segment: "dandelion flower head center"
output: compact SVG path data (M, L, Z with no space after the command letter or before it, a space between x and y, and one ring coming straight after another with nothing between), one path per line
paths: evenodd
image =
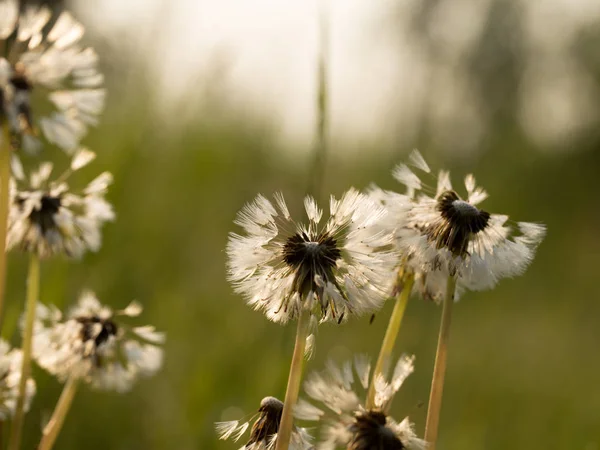
M26 75L25 69L22 63L17 63L14 67L13 72L10 78L10 83L15 89L24 91L28 91L32 90L32 85L29 81Z
M347 448L349 450L368 450L375 449L398 450L404 450L405 446L390 428L386 426L387 422L387 416L382 411L376 410L371 410L357 414L353 423L350 427L350 431L352 434L352 439Z
M0 107L2 112L2 116L9 116L11 110L15 110L12 114L16 115L15 120L17 120L21 129L31 131L32 127L32 121L31 108L29 102L29 94L33 87L26 74L23 64L19 62L11 69L10 77L5 81L8 81L8 85L0 86ZM4 103L8 101L12 106Z
M311 291L318 292L314 277L319 276L325 281L333 281L334 277L333 270L336 266L337 262L341 257L341 252L337 245L336 239L324 231L316 235L310 235L306 232L299 232L288 238L283 248L283 260L290 268L296 272L296 276L294 280L294 290L302 295L307 294Z
M97 316L93 316L89 317L80 317L76 319L82 326L81 333L81 339L85 342L93 340L95 348L97 348L109 340L110 336L116 336L118 331L117 325L110 319L103 319Z
M468 245L472 236L482 231L489 225L490 214L461 199L456 192L449 190L442 193L437 200L437 209L440 214L440 219L433 222L427 227L426 232L430 241L435 242L438 249L442 248L446 248L456 256L466 256Z
M454 200L452 203L453 208L461 215L466 216L478 216L480 211L474 206L463 200Z
M56 227L56 223L54 217L59 211L61 204L61 199L58 197L47 195L42 195L39 208L35 208L30 212L29 220L33 223L38 225L41 228L42 234Z
M274 397L266 397L262 399L260 406L259 412L267 411L271 411L275 412L283 410L283 402Z
M246 445L247 447L254 443L267 442L269 441L270 437L277 433L281 419L284 403L274 397L265 397L261 402L259 410L260 416L253 426L251 432L250 439Z

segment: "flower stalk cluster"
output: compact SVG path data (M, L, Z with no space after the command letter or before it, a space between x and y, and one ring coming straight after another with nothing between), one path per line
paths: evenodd
M403 194L372 187L364 193L351 189L338 200L331 198L329 219L320 227L323 213L310 196L304 202L309 225L300 225L292 219L282 195L275 195L275 205L261 196L241 210L236 221L245 234L231 234L228 248L230 281L251 307L264 313L269 319L282 324L298 319L297 348L302 349L307 334L306 317L312 317L314 325L325 322L340 324L356 316L375 313L388 298L397 298L372 376L367 375L371 368L361 359L354 364L366 394L363 401L349 388L353 381L351 364L339 369L328 368L329 376L309 379L305 384L306 393L339 415L334 423L329 418L316 448L326 450L341 447L354 450L377 448L434 449L437 439L448 350L453 305L462 292L492 289L501 279L521 275L530 263L545 233L544 225L522 222L510 223L507 216L489 213L478 206L488 196L471 175L465 178L465 198L452 188L448 171L439 172L436 189L431 193L416 171L432 177L431 170L419 152L410 154L409 164L400 164L393 172L395 178L407 188ZM414 295L443 304L438 346L435 361L424 441L417 438L407 419L398 423L389 417L389 403L407 374L412 371L412 358L406 359L388 382L387 372L409 298ZM324 420L325 412L287 395L285 401L295 411L296 419ZM278 436L277 448L287 448L292 435L283 430L293 430L293 421L284 424L285 414L270 442ZM298 386L303 352L294 351L288 386ZM233 433L221 432L224 439Z
M362 450L434 450L437 439L448 350L453 302L466 290L479 291L492 289L500 279L521 275L531 262L545 234L544 225L520 222L515 233L506 216L489 213L478 206L488 195L469 174L465 179L466 196L461 197L451 184L449 172L440 170L435 191L422 181L420 175L432 177L430 167L418 151L412 151L407 164L399 164L392 174L407 190L403 193L383 190L374 186L364 193L352 188L338 199L331 197L328 218L323 225L323 212L310 194L304 200L307 224L293 220L282 194L275 194L273 203L260 194L239 212L235 222L244 232L231 233L227 247L229 280L248 305L264 314L270 320L284 325L297 319L296 337L284 403L270 397L263 400L248 443L242 448L248 450L333 449ZM397 423L390 415L390 403L405 379L413 370L413 357L402 357L390 379L387 374L408 301L414 295L443 304L443 308L424 439L418 439L408 417ZM358 316L377 312L389 297L396 300L373 373L365 357L356 358L354 366L365 395L363 399L351 388L354 381L352 364L348 363L340 369L330 363L327 376L313 375L304 385L309 397L326 405L326 410L298 400L305 355L313 353L317 325L326 322L340 324ZM317 197L322 186L326 152L327 100L326 20L321 20L318 68L316 149L312 166L309 192ZM217 423L217 431L221 439L239 440L249 427L251 420L244 422L234 421ZM310 420L324 423L315 447L294 420ZM336 413L332 419L325 411ZM308 340L310 351L305 352Z
M40 271L58 257L80 261L88 251L98 252L102 245L103 224L116 220L113 207L105 198L113 176L108 172L99 173L84 187L73 187L69 181L73 173L90 166L97 155L81 144L90 127L97 125L104 106L104 77L98 69L98 57L93 49L82 44L84 27L66 11L55 17L47 6L20 8L18 0L0 0L0 177L0 328L4 304L6 255L11 250L27 253L30 259L24 317L21 322L22 348L13 350L0 340L0 418L12 421L7 449L21 449L24 424L36 388L31 375L34 362L66 385L50 420L44 429L38 449L50 450L56 441L79 386L85 385L98 390L128 391L140 377L154 375L162 365L162 345L166 337L151 326L134 326L129 323L141 314L142 306L134 301L121 311L102 305L94 293L85 289L74 307L65 315L52 305L59 299L46 298L40 282Z

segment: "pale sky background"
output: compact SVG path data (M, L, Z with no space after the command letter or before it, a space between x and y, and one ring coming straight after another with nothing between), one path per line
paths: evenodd
M476 150L487 120L458 62L471 51L483 29L491 0L442 0L427 28L444 60L428 61L419 45L408 33L408 20L419 0L310 0L303 2L284 0L98 0L78 2L79 16L100 34L113 37L114 48L124 51L145 52L168 116L174 108L193 114L202 113L202 93L216 85L227 100L227 106L239 114L262 119L274 128L279 138L297 148L311 148L315 117L316 60L318 48L318 6L327 3L330 26L329 64L331 137L339 145L357 149L369 142L398 146L406 145L414 137L416 121L424 110L434 130L434 138L442 147L457 153L468 153ZM520 120L527 133L537 142L559 150L569 149L571 143L598 119L598 107L590 94L598 88L584 68L567 53L578 28L600 21L600 0L514 0L526 25L526 37L529 56L521 89ZM428 92L435 98L435 105L425 105Z

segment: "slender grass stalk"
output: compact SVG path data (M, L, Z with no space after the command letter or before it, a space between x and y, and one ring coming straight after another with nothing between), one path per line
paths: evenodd
M4 124L2 128L2 135L0 143L0 335L1 335L4 316L4 303L6 283L6 253L7 227L9 208L9 190L10 170L11 148L11 139L8 125Z
M60 397L57 403L51 418L43 430L43 435L37 450L51 450L61 430L63 424L68 413L74 397L76 393L79 382L78 378L74 377L69 377L64 387Z
M30 376L31 370L32 341L36 307L39 296L40 274L40 260L36 253L31 253L29 267L27 286L26 317L23 337L22 358L21 377L19 385L19 395L17 399L14 418L13 418L9 443L8 450L19 450L21 445L22 432L24 420L24 412L27 382Z
M328 51L329 31L327 6L328 0L323 0L319 17L319 53L317 59L317 88L316 105L317 109L316 130L316 139L311 169L308 193L318 197L322 189L323 182L326 163L327 149L327 139L329 123L328 118L328 108L329 104L328 97Z
M287 450L290 442L293 425L293 409L297 402L301 383L305 349L306 345L306 340L309 331L310 313L307 311L302 311L298 320L295 344L289 375L287 388L284 401L284 406L278 432L275 450Z
M454 301L456 282L456 276L448 276L446 294L444 299L443 308L434 368L430 393L428 409L425 432L425 439L429 444L428 450L435 450L438 433L445 374L446 369L447 355L452 309Z
M403 286L396 296L396 302L386 330L380 351L373 374L369 388L367 399L366 408L371 409L375 407L375 381L378 375L384 373L384 367L390 359L402 321L410 295L414 281L414 274L407 274L402 278Z

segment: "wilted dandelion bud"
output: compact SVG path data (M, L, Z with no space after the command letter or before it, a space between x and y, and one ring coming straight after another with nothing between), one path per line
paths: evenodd
M244 295L249 305L264 312L269 319L282 323L297 317L302 309L309 311L321 321L341 321L351 315L371 312L378 309L391 292L393 273L397 258L391 248L393 241L393 232L382 232L375 226L386 214L385 209L352 188L338 200L331 197L328 220L322 225L323 212L311 197L306 197L304 203L309 225L300 224L292 219L284 200L280 194L275 195L275 205L261 195L239 212L235 223L244 229L245 235L231 234L227 248L229 277L237 292Z
M49 181L53 168L52 163L44 163L26 179L20 169L14 171L15 175L11 181L10 194L10 208L8 224L7 249L18 248L27 252L37 253L40 257L45 258L58 254L64 254L70 257L81 257L86 250L97 251L101 245L101 227L105 222L114 220L115 216L112 207L104 198L108 187L112 181L112 175L107 172L101 174L80 191L72 190L67 183L69 175L87 164L94 159L94 153L82 148L72 159L70 167L54 181Z
M395 229L396 247L401 256L402 269L415 275L418 282L417 286L426 297L438 300L443 296L448 275L456 276L458 289L484 290L493 288L500 279L521 275L534 258L537 247L545 235L545 225L522 222L513 223L517 232L509 225L508 216L492 214L480 208L479 204L488 197L486 191L476 185L475 178L469 174L464 181L466 196L462 197L453 189L448 171L439 171L435 193L427 194L425 185L409 166L401 164L394 171L394 177L408 188L405 195L373 188L371 195L373 199L387 208L389 213L385 219L386 229ZM432 171L418 152L414 151L409 158L412 165L426 174Z
M102 390L127 391L140 376L150 376L157 372L162 365L163 353L161 346L165 340L164 333L159 333L151 326L129 326L126 320L137 317L142 311L142 306L134 302L123 310L113 311L108 306L103 306L92 292L86 291L81 296L76 306L71 309L64 319L57 309L39 304L34 328L33 345L33 357L39 365L62 381L70 377L77 377L94 387Z
M103 75L98 70L98 57L93 49L81 47L80 41L84 33L84 27L74 19L70 13L64 12L53 21L49 7L28 7L20 15L18 0L0 0L0 124L8 124L13 146L27 150L33 150L39 147L38 135L40 130L48 142L55 144L70 153L74 151L90 125L96 125L104 106L105 91L102 87L104 80Z
M414 357L403 356L399 360L389 381L380 375L375 381L375 408L365 409L365 399L359 394L355 384L355 374L363 392L368 389L370 377L370 364L366 355L355 356L354 365L350 360L340 368L330 361L324 372L310 374L304 385L305 392L317 405L301 399L295 410L295 415L298 419L321 422L321 440L316 448L326 450L333 450L339 448L345 448L349 450L371 450L375 449L396 450L422 450L426 448L426 442L416 437L408 417L398 423L388 413L389 405L407 377L414 371Z
M249 441L240 449L251 450L271 450L275 448L276 440L283 409L283 402L274 397L265 397L261 402L258 413L253 416L246 422L237 421L220 422L216 423L215 426L220 439L225 440L230 438L237 442L245 433L250 426L250 422L256 418L256 420L252 426ZM289 450L308 450L312 449L311 442L311 438L304 428L294 427L291 438Z
M14 413L19 393L19 385L21 378L22 356L21 350L16 349L10 350L9 346L4 340L0 340L0 420L6 420L11 418ZM24 406L26 411L28 410L36 390L36 386L33 378L28 378L26 385Z

